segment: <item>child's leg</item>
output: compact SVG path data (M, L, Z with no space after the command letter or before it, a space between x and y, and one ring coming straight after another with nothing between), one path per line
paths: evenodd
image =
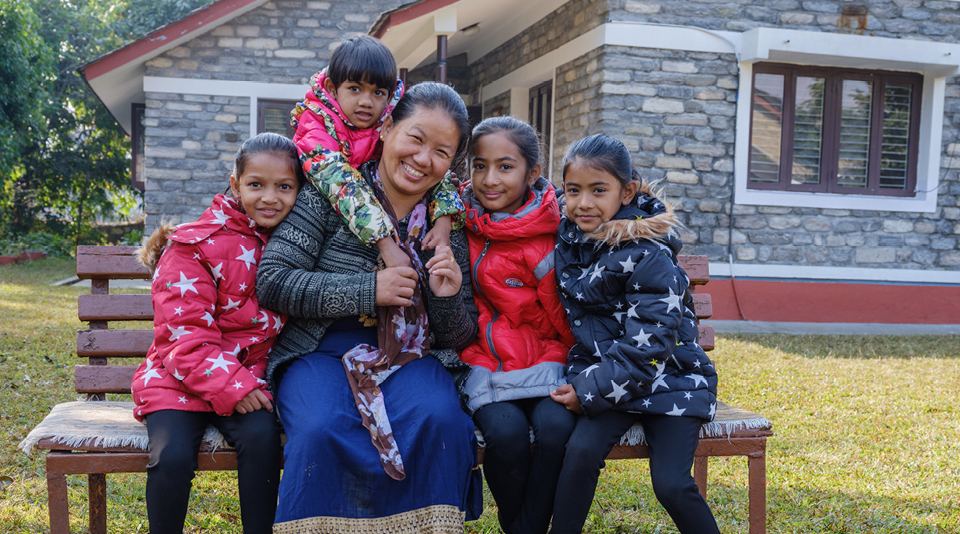
M474 415L474 420L484 437L484 456L483 471L489 487L498 507L498 517L502 528L507 532L519 513L524 497L530 467L531 455L528 419L523 410L514 402L496 402L482 407Z
M235 413L228 417L217 417L215 424L229 443L237 449L238 481L242 525L245 534L267 534L271 532L276 512L282 453L280 442L280 430L274 413L262 409L244 414Z
M638 415L608 410L592 418L578 415L576 425L568 442L556 493L551 534L579 534L585 522L592 503L601 469L604 465L605 457L628 429L638 420Z
M149 462L147 466L146 500L150 533L155 534L182 533L192 482L197 468L198 451L207 422L207 414L202 412L190 412L175 410L162 410L146 415L149 444Z
M523 400L523 404L534 433L534 449L522 506L518 517L512 525L511 531L516 533L531 534L545 534L548 529L550 518L553 513L555 494L568 440L576 424L576 415L548 397Z
M652 484L657 498L673 519L679 531L684 534L700 533L705 534L719 534L718 526L707 504L700 494L691 473L699 433L702 423L700 419L689 417L657 416L642 416L642 421L649 450Z

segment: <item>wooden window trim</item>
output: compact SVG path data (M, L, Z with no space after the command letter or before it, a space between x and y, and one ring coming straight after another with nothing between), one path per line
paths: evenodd
M266 99L259 99L257 109L257 134L265 132L265 115L267 109L280 109L288 113L300 101L292 100ZM287 137L292 139L296 132L291 125L287 122L286 127L287 133Z
M756 76L762 74L784 75L783 113L781 124L781 151L779 180L775 182L753 182L749 175L752 164L752 150L747 151L747 188L753 190L824 193L900 197L915 197L919 148L920 122L923 79L921 74L891 71L870 71L855 69L764 63L753 67L753 87L756 88ZM867 183L865 188L841 187L837 181L839 153L840 111L843 80L859 80L873 82L871 117L881 120L871 122ZM797 77L820 77L825 79L820 169L820 184L790 184L793 159L793 143ZM880 166L882 139L882 115L886 86L891 83L912 85L906 183L903 189L880 187ZM753 144L753 94L752 90L750 128L748 142Z

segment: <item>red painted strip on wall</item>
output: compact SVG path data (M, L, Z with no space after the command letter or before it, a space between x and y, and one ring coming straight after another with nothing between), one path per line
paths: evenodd
M141 39L114 51L83 67L85 77L89 81L152 52L153 51L186 34L193 32L258 0L221 0L189 15L180 20L163 27Z
M960 285L910 285L870 283L750 280L736 279L736 293L745 317L741 316L736 303L731 279L712 278L703 290L713 296L713 320L742 320L780 322L908 324L960 324Z

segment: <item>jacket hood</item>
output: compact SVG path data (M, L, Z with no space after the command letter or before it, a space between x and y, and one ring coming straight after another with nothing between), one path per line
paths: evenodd
M351 123L340 107L339 102L325 90L324 83L327 78L326 68L311 77L311 91L307 93L305 101L298 105L304 105L315 113L325 115L334 115L346 126L352 130L360 129ZM390 115L404 92L405 88L402 81L398 78L396 87L387 105L373 129L379 130L386 117ZM293 123L294 128L297 129L297 124ZM296 115L293 120L296 121Z
M505 241L547 234L556 234L560 219L559 204L552 184L541 175L526 192L526 202L514 214L500 213L487 213L476 197L471 184L466 184L461 196L466 209L467 230L486 239L498 241Z
M674 254L678 254L682 246L677 236L677 230L681 225L671 205L661 200L649 184L644 180L630 204L623 206L611 220L603 224L596 230L585 235L568 219L564 218L563 224L575 227L574 229L566 228L560 235L565 241L588 240L596 241L612 246L640 239L648 239L663 242L673 250Z

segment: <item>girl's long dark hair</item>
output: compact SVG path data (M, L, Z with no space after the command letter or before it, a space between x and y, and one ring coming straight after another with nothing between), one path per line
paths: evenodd
M629 152L622 142L604 134L596 134L575 141L569 148L562 161L562 171L564 176L570 165L575 161L591 168L605 172L613 176L623 185L633 181L642 182L642 178L639 172L633 167Z
M471 145L475 146L478 140L484 136L500 132L505 133L518 150L525 161L528 171L541 162L541 142L536 132L532 126L511 116L499 116L486 118L473 129L471 140Z
M289 139L276 133L264 132L246 140L237 151L232 175L238 179L242 176L249 157L257 154L268 153L275 153L288 158L300 186L303 186L305 179L299 160L299 156L296 145Z

